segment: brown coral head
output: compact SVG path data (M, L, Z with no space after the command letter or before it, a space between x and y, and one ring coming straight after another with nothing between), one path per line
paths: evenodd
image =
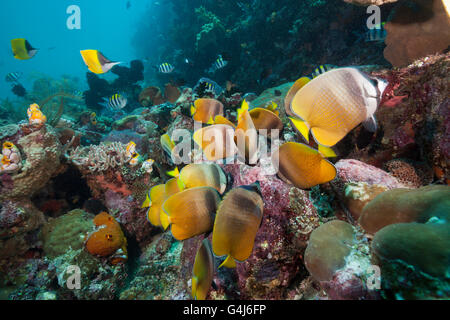
M181 92L179 88L173 84L167 83L165 86L164 92L164 96L165 100L173 104L174 103L176 102L181 95Z
M164 103L164 98L162 97L162 93L159 87L152 86L152 87L145 88L140 94L139 97L139 102L142 106L147 107L151 105L158 105Z
M422 57L444 51L450 44L450 27L449 8L445 7L444 0L414 0L411 7L411 2L406 2L400 3L396 9L392 20L385 24L385 28L387 32L387 36L385 41L386 45L384 52L384 56L393 66L398 67L410 64L415 60Z

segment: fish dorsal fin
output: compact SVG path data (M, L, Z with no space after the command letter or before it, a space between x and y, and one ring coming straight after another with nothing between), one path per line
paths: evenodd
M239 119L242 114L249 109L249 107L248 102L244 99L242 103L241 108L238 109L238 121L239 123Z

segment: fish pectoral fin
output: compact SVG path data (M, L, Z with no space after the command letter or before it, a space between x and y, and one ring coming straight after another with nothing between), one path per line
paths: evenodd
M306 141L307 142L309 143L309 133L310 129L306 122L300 119L289 117L290 121L291 119L292 124L304 138Z
M236 268L236 263L234 259L229 255L228 255L226 259L223 262L218 268L222 268L220 267L225 266L227 268Z
M364 127L367 131L375 133L376 132L378 128L376 119L374 115L373 115L367 119L363 124Z

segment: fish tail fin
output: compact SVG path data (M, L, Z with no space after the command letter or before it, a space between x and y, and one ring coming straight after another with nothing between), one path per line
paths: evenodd
M290 117L290 119L293 125L300 133L309 144L309 132L310 128L308 126L305 121L298 119Z
M227 268L236 268L236 263L234 259L235 258L232 258L229 254L226 259L224 261L218 268L222 268L220 267L225 266Z
M195 113L196 109L194 106L195 105L191 105L190 109L191 115L192 117Z

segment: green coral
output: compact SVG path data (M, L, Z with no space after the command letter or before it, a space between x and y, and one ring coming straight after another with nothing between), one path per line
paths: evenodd
M223 24L219 18L213 13L209 11L202 6L194 10L197 15L199 20L206 22L202 26L200 31L196 34L196 50L200 50L206 47L210 43L216 42L220 35L221 35L225 32L225 28Z
M311 188L310 197L310 199L317 210L318 214L322 217L329 217L333 215L334 214L334 210L331 204L332 204L334 200L334 196L321 191L321 190L320 186L316 186Z
M407 299L450 299L450 225L431 221L425 224L417 223L402 223L390 225L377 232L372 243L372 250L377 258L381 268L383 294L386 298Z

